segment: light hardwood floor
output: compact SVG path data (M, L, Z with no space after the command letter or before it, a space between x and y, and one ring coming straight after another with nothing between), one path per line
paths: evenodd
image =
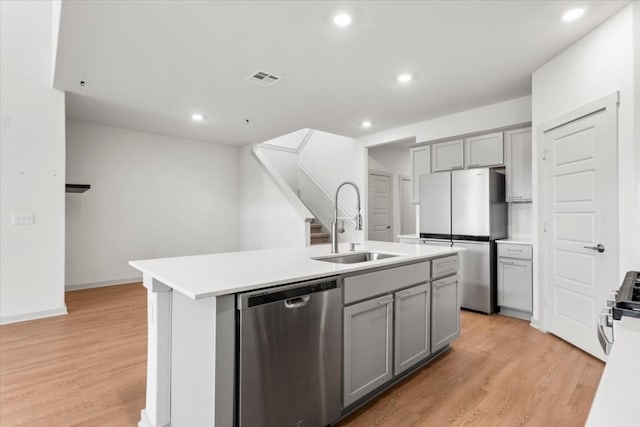
M526 322L501 316L488 316L462 312L462 335L447 354L410 377L343 422L340 426L432 426L449 425L488 426L579 426L584 425L604 364L561 340L531 328ZM0 327L0 426L135 426L144 405L146 366L146 295L141 283L67 293L66 299L69 315Z

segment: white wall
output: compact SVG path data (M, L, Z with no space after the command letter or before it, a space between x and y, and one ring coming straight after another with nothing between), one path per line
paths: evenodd
M393 241L398 241L397 235L401 233L401 209L400 190L399 175L410 177L410 152L407 148L391 144L368 149L368 169L370 170L387 172L392 174L392 199L393 209L392 214L393 230ZM411 208L416 209L412 204Z
M359 138L358 141L365 146L372 146L415 137L417 143L487 130L502 128L531 121L531 96L522 97L481 107L396 128Z
M297 165L298 157L297 153L270 148L268 146L258 145L258 150L270 161L272 165L294 192L298 189L298 169Z
M354 139L316 130L298 155L298 163L304 168L333 199L338 186L345 181L351 181L358 185L361 194L362 212L363 218L366 219L365 206L366 202L365 171L365 156L363 147ZM346 186L341 190L339 204L347 211L350 216L356 216L356 193L351 187ZM363 241L365 237L364 231L355 232L355 224L346 220L345 225L346 232L339 235L339 242L354 241Z
M251 146L241 147L240 156L240 208L239 215L242 226L240 242L242 250L262 249L277 247L289 247L306 246L306 226L304 220L258 162L251 152Z
M634 96L634 76L638 79L639 68L634 68L634 60L639 55L640 45L634 46L633 14L638 13L639 3L634 2L533 73L532 109L534 136L533 144L534 156L534 198L540 198L541 175L536 160L540 158L541 141L537 141L536 134L537 127L550 120L615 91L620 91L620 102L618 112L618 148L619 240L619 281L627 270L640 268L640 224L638 211L640 186L640 147L634 134L638 122L640 109ZM540 270L534 272L534 322L541 312L538 302ZM544 236L540 234L543 212L536 210L535 215L537 241L541 241ZM618 283L611 283L611 288L615 288Z
M232 251L240 248L239 193L239 147L172 137L72 120L67 123L67 183L91 184L91 189L84 193L67 195L67 220L66 283L68 287L125 282L138 278L141 273L127 265L129 260Z
M1 117L0 138L0 323L66 313L64 301L64 203L65 155L64 94L51 88L53 32L52 4L48 2L15 2L1 1L0 6L0 106ZM15 226L11 224L11 213L35 213L35 225Z

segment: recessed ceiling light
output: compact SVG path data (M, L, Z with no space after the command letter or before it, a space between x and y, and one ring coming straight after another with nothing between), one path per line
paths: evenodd
M339 27L346 27L350 25L352 21L352 19L350 15L346 13L338 13L334 18L334 24Z
M194 121L199 122L203 120L204 118L203 114L195 113L191 115L191 119Z
M411 81L412 79L412 75L408 73L402 73L397 76L397 81L401 83L406 83Z
M580 18L585 12L585 10L581 8L575 8L577 9L572 9L566 12L562 15L562 20L565 22L571 22Z
M361 122L361 126L364 128L370 128L372 126L372 122L368 120L365 120Z

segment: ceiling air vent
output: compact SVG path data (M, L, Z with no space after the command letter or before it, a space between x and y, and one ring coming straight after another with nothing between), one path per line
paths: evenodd
M280 80L280 77L267 73L263 71L257 71L245 79L259 84L265 86L270 86L274 84Z

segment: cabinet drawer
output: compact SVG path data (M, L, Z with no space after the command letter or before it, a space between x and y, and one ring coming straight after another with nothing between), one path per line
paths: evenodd
M375 296L391 292L415 284L423 283L429 279L430 270L429 261L401 266L350 277L344 278L344 302L347 304Z
M503 257L524 259L531 260L532 258L532 245L516 244L505 244L498 243L498 257Z
M454 274L458 271L459 267L459 255L452 255L454 256L449 256L432 260L432 272L431 277L436 278Z

